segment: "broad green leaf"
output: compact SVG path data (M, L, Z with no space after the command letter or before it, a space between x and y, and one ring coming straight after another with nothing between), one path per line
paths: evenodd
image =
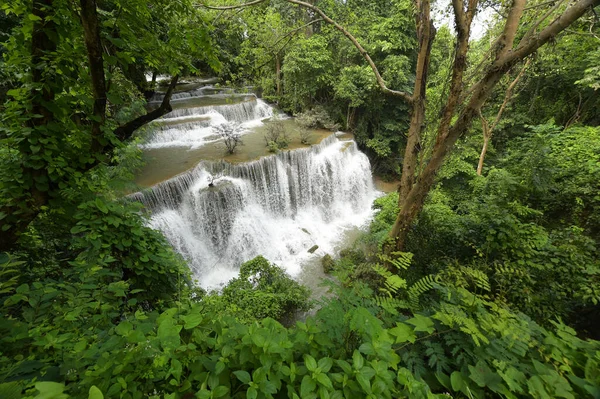
M246 384L250 383L251 379L251 377L249 373L247 371L243 370L238 370L233 372L233 373L242 383Z
M68 395L64 393L65 386L63 384L54 382L37 382L34 386L39 392L35 397L35 399L67 399Z
M389 330L390 334L395 337L395 343L400 343L409 342L414 343L416 339L416 335L414 331L413 327L403 323L397 323L397 326Z
M246 393L246 398L249 399L256 399L258 395L258 394L257 390L253 387L249 387Z
M317 363L315 359L311 356L307 354L303 356L305 357L304 358L305 364L308 370L312 372L316 370L317 366Z
M299 395L303 398L306 397L315 390L316 386L316 384L312 379L310 376L307 375L303 377L301 384L301 395Z
M197 313L193 314L190 314L182 317L185 323L184 328L187 329L191 329L197 326L202 322L203 318L201 314Z
M104 201L100 198L96 198L95 201L95 203L97 207L102 213L106 214L108 213L108 209Z
M329 389L333 389L333 387L332 383L330 379L326 374L320 373L316 375L316 378L318 383Z
M415 317L405 321L415 326L414 331L421 332L433 333L435 330L433 321L428 317L423 316L419 314L416 314Z
M173 349L177 348L180 344L180 339L179 332L183 326L175 325L172 319L167 318L160 323L157 334L162 346L166 350Z
M94 385L92 385L89 390L89 392L88 399L104 399L104 395L102 393L99 388L98 388Z

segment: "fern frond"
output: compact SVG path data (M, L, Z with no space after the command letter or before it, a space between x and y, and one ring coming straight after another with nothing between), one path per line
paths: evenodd
M427 275L420 279L415 283L408 289L409 302L412 309L419 309L419 298L426 292L434 288L438 281L439 280L437 275Z
M19 273L18 266L25 262L15 260L8 257L7 258L0 260L0 295L9 293L13 291L18 282Z
M390 265L399 270L407 270L410 266L413 258L413 254L408 252L391 252L389 255L384 253L378 255L379 259L386 265Z

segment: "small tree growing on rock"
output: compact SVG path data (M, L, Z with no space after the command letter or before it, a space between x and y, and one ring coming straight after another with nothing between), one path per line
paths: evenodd
M214 131L218 135L222 138L226 149L229 154L233 154L238 145L243 144L241 137L243 129L240 124L234 123L225 123L213 127Z

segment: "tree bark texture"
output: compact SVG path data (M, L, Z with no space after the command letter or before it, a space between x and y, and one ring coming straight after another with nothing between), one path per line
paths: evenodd
M514 34L523 10L524 0L515 0L513 8L517 2L517 9L511 12L505 27L502 40L504 47L500 46L495 60L481 79L474 85L472 93L466 105L459 113L455 122L451 124L451 120L443 117L438 128L437 138L429 161L404 201L390 235L396 242L396 250L400 251L404 250L409 230L423 207L425 200L435 181L435 177L445 158L461 135L467 132L473 120L497 83L512 67L546 43L584 14L587 9L599 4L600 0L580 0L567 9L538 34L532 35L526 40L521 40L517 47L513 49ZM458 48L454 66L453 77L460 75L461 58L460 30ZM446 111L460 96L460 89L457 95L451 90L446 106Z

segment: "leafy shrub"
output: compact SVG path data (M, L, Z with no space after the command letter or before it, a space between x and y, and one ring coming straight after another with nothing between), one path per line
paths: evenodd
M268 122L265 127L264 139L267 146L270 152L277 152L277 150L288 147L290 142L285 126L282 119L281 120L278 116L274 116L271 121Z
M310 307L309 299L310 291L287 275L283 269L270 263L264 257L260 256L243 264L240 268L240 273L239 277L230 281L220 294L214 294L204 299L206 302L213 303L215 307L211 313L217 314L224 312L235 316L242 321L253 321L269 317L275 319L281 319L299 311L307 311Z
M310 130L309 130L305 128L300 128L298 131L298 133L301 144L308 145L310 144L311 133Z
M301 128L308 129L317 129L338 130L340 126L336 123L335 123L326 110L321 106L315 106L309 110L296 114L296 122Z

